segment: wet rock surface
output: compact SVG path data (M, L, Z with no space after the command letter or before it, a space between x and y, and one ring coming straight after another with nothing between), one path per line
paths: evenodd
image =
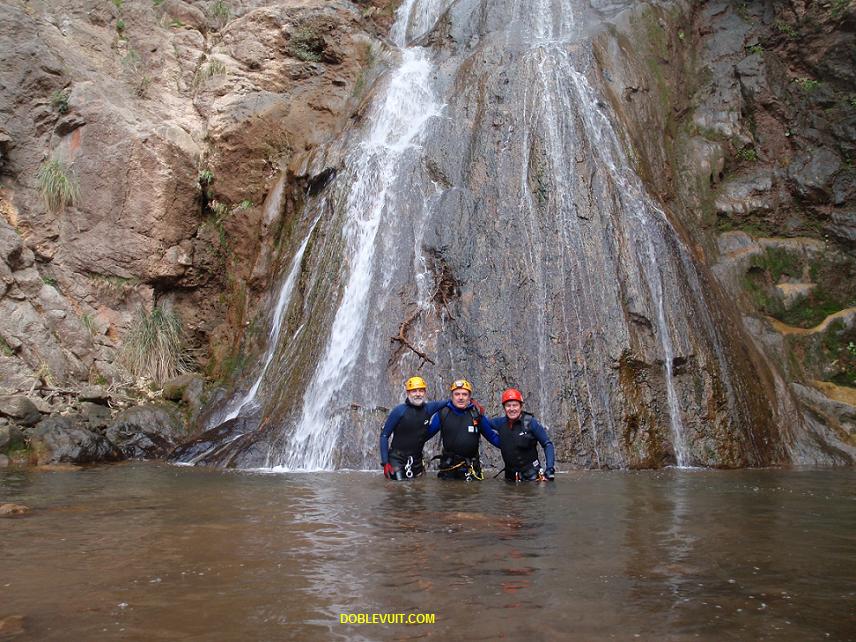
M39 465L52 464L84 464L105 461L115 461L121 459L122 455L115 445L102 435L85 427L81 417L77 416L54 416L42 421L26 434L28 439L35 463Z
M471 376L480 399L493 399L508 384L524 389L528 406L551 427L560 460L575 466L642 467L676 463L727 467L791 462L842 463L852 456L802 408L789 382L816 375L821 362L802 372L782 366L798 349L755 316L773 308L807 326L831 299L846 307L846 297L814 273L828 251L822 239L791 242L778 236L812 236L827 218L845 238L847 221L837 209L849 199L842 150L851 146L835 117L849 114L842 71L830 68L822 51L842 50L850 8L835 17L798 4L710 2L622 3L590 9L571 2L522 9L518 2L436 4L397 32L430 47L431 91L443 104L443 118L429 121L420 137L422 151L398 160L396 178L367 178L389 195L398 220L383 218L384 238L368 255L379 268L360 284L369 294L356 294L346 276L331 279L329 267L360 248L342 237L342 221L376 207L367 197L356 208L344 193L362 188L339 160L359 134L329 150L326 163L339 167L334 179L315 201L307 201L303 225L310 241L274 364L289 364L261 382L262 417L253 437L231 430L198 461L213 463L360 466L371 460L378 418L348 410L393 405L389 392L414 371L426 377L432 390L443 391L450 376ZM343 336L356 343L334 375L326 369L327 342ZM352 299L366 306L365 330L336 334ZM801 60L793 46L802 20L822 27L804 35L814 55ZM258 368L240 384L231 408L252 388ZM329 222L309 233L313 211L329 212ZM316 422L327 422L323 438L336 443L321 445ZM717 244L717 234L733 230L744 232ZM777 262L792 252L798 257L787 269ZM409 265L422 266L416 280ZM336 392L321 392L320 380Z
M106 431L106 438L118 448L125 457L131 459L143 459L162 458L172 451L184 435L185 431L183 424L170 410L161 406L150 405L134 407L120 413Z
M175 309L205 373L234 383L231 397L209 407L199 377L169 381L162 391L200 432L217 424L184 453L195 462L234 466L364 466L375 459L376 432L403 379L419 371L440 397L452 376L468 376L488 407L506 385L523 389L528 405L552 430L560 460L571 466L760 465L790 462L840 463L852 455L840 445L840 415L797 386L816 379L856 386L848 284L854 277L854 227L852 6L761 2L598 3L424 2L389 37L426 48L400 52L382 42L393 2L243 2L217 17L206 2L101 3L65 0L56 3L15 1L0 6L0 112L9 115L0 137L0 394L38 397L35 412L0 415L27 428L52 412L50 428L31 429L41 453L78 450L82 461L112 434L126 457L164 456L181 438L177 425L149 407L117 424L111 390L128 375L123 351L140 309ZM55 160L78 190L59 204L42 194L39 175ZM274 351L264 352L279 286L294 272ZM423 106L423 113L396 112L388 97ZM407 130L435 105L440 116ZM402 99L400 83L423 83ZM363 281L349 278L356 265L368 272Z

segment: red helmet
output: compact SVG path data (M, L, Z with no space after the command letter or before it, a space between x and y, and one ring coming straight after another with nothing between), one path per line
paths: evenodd
M522 394L518 389L510 388L505 390L502 394L501 398L501 402L503 405L507 402L512 400L517 401L523 404L523 398Z

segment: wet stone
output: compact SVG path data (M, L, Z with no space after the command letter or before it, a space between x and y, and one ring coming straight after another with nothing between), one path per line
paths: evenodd
M42 416L38 409L29 398L21 395L6 395L0 397L0 415L11 418L23 426L30 426L34 425L40 421Z
M54 416L41 421L31 432L29 436L30 444L39 465L63 463L83 464L117 460L121 459L121 452L103 436L85 427L83 418L79 416Z
M147 459L164 457L175 448L184 432L181 421L163 406L147 405L128 409L119 414L107 431L107 438L120 449L125 457L135 459Z

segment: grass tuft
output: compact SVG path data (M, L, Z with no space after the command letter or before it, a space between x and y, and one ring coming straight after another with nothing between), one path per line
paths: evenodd
M76 178L71 169L61 161L57 159L51 159L44 162L39 169L36 178L39 191L43 198L47 207L52 212L57 212L67 205L72 205L79 201L79 186Z
M150 314L141 307L126 337L122 353L122 360L131 372L137 376L148 377L159 383L177 375L191 371L192 361L186 345L185 333L179 318L172 310L156 305Z

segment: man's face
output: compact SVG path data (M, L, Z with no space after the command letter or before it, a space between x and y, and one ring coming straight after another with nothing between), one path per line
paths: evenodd
M471 394L468 390L461 388L452 391L452 402L455 407L461 409L465 409L469 405Z
M411 404L417 406L421 406L424 402L426 394L426 389L422 388L417 388L407 392L407 397Z
M509 400L504 404L504 408L507 418L513 421L517 419L521 416L522 412L522 405L519 401L513 400Z

